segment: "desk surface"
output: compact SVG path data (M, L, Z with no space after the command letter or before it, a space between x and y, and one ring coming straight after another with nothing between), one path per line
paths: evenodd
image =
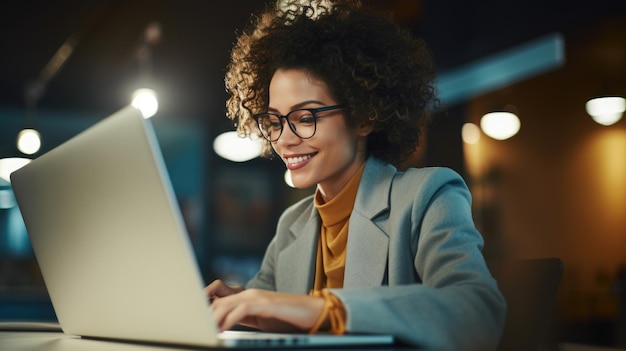
M85 339L67 335L57 331L0 331L0 350L5 351L179 351L200 350L197 348L139 344L121 342ZM404 348L374 347L370 350L383 351L406 351L410 349ZM355 348L338 348L335 350L350 350ZM367 348L359 347L358 350L368 350ZM302 347L295 350L305 350ZM212 350L221 350L219 349L209 349Z

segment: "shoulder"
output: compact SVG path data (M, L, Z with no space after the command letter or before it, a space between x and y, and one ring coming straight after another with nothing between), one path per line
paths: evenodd
M448 207L450 208L460 206L464 207L471 203L471 193L466 183L459 173L449 168L441 167L427 167L425 168L412 168L402 172L397 172L392 181L389 191L389 207L397 209L405 207L421 213L433 208Z
M286 209L282 213L278 221L279 225L293 223L299 221L306 222L311 215L313 215L314 204L313 197L315 195L310 195L305 197L297 202L291 205Z
M422 192L433 192L443 187L450 186L463 188L467 188L467 184L460 174L450 168L442 167L426 167L422 168L410 168L403 172L397 172L392 182L392 187L396 191L408 191L408 189L418 189Z
M465 185L465 182L459 173L450 168L444 167L432 167L410 168L404 171L400 171L391 165L371 156L366 166L362 181L370 185L384 183L389 179L392 185L397 186L401 186L405 184L413 188L422 185L434 186L451 182L455 182Z
M452 169L445 167L425 167L421 168L410 168L403 172L398 172L395 181L398 182L414 182L426 184L442 184L450 182L459 182L465 184L465 182L461 175Z

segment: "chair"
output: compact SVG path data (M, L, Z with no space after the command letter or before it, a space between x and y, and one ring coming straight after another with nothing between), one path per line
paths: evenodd
M542 258L538 259L504 260L488 260L487 264L507 302L507 314L503 333L498 350L505 350L509 351L518 350L538 350L544 339L564 267L563 261L558 258Z

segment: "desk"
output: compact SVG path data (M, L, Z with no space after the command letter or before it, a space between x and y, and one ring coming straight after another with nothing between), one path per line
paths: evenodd
M10 332L0 332L0 350L7 351L153 351L160 350L164 351L177 350L185 350L181 348L175 348L155 347L147 345L131 344L85 339L69 336L59 332L12 331Z
M222 349L210 349L156 345L151 345L110 341L87 339L66 335L61 332L55 331L0 331L0 350L3 351L179 351L202 350L224 350ZM371 349L362 347L354 348L336 348L337 351L356 350L399 351L406 351L411 350L406 348L382 347L372 347ZM295 350L306 350L303 347ZM254 350L264 350L258 348ZM325 348L324 350L329 351L329 349ZM244 350L239 348L235 350Z

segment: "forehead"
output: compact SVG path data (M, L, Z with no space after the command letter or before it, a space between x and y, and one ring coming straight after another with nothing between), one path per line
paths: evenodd
M279 69L274 74L271 80L269 88L269 107L279 109L291 108L306 101L316 101L325 104L330 104L335 102L331 96L327 84L322 80L305 70L299 69Z

